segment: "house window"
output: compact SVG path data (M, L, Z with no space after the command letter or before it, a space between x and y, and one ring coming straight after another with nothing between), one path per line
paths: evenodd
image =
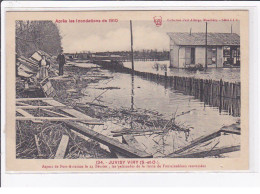
M191 64L195 64L195 48L191 48Z
M193 47L186 47L185 50L185 61L186 65L195 64L195 48Z
M239 66L240 64L240 48L237 46L224 46L223 49L223 55L224 61L224 65L229 66L236 65L234 66Z
M214 46L209 46L211 47L207 47L207 64L210 65L216 65L217 61L217 48Z

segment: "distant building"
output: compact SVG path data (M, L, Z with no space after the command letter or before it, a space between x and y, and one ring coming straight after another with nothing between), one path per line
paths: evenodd
M205 68L205 42L205 33L168 33L170 40L170 67L182 68L186 68L189 66L200 64ZM208 67L220 67L232 65L233 66L240 66L240 36L234 33L207 33L207 61Z

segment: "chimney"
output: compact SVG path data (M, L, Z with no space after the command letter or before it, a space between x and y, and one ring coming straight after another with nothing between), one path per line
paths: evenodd
M192 27L191 29L190 27L190 37L191 35Z
M232 33L232 23L231 25L231 35Z

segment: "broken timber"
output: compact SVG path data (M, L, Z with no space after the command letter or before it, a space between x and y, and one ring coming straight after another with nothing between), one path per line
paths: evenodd
M122 136L122 142L128 145L136 148L140 150L144 150L142 146L141 146L133 135L126 135Z
M234 146L222 148L210 150L209 151L205 151L193 153L191 153L180 155L168 155L171 156L171 158L202 158L212 156L214 156L226 153L238 151L240 150L240 146L238 145L239 146Z
M16 109L16 110L19 114L23 115L23 118L29 117L30 118L34 118L33 115L32 115L25 111L21 109ZM42 123L42 121L41 120L27 119L30 120L35 123Z
M114 151L120 153L118 154L124 155L131 158L152 158L152 155L149 154L145 152L135 148L119 142L117 140L113 139L112 139L99 133L89 129L75 122L68 121L64 121L65 124L70 128L81 134L90 138L103 144L107 146Z
M59 102L54 100L53 98L23 98L19 99L16 99L16 103L25 106L16 106L16 111L22 115L23 116L18 116L17 115L16 120L30 120L33 122L38 123L42 123L43 120L54 121L63 121L65 120L78 121L82 122L86 124L95 125L102 125L104 124L99 121L100 120L94 119L78 111ZM29 113L25 111L27 109L39 109L48 114L51 114L51 117L36 117ZM44 102L48 104L47 106L29 105L22 103L24 101L39 101ZM67 115L52 111L46 109L57 109L66 113L72 116L72 117L67 116Z
M69 128L78 133L84 136L92 139L96 141L109 147L110 151L115 153L116 156L122 158L152 158L153 156L147 153L141 148L137 146L138 142L130 139L126 136L124 141L128 144L122 143L115 139L113 139L101 134L90 129L76 121L84 121L84 123L93 124L95 125L104 124L97 121L97 122L92 118L76 110L56 101L52 98L32 98L28 99L17 99L17 102L28 101L41 101L47 104L47 106L36 106L28 105L24 104L26 106L18 106L18 110L26 112L25 109L41 109L51 117L35 117L32 115L27 115L23 117L19 116L16 117L17 120L25 120L40 121L44 120L55 121L63 121ZM58 109L62 112L66 113L74 117L72 117L51 111L46 109L52 109L52 107ZM58 152L65 153L64 149L59 148L56 155L58 158L63 154L58 154ZM65 139L63 144L63 139L61 142L59 147L62 146L66 143ZM64 151L58 151L62 149Z
M225 133L234 134L240 135L240 130L227 128L228 129L224 128L223 128L218 131L203 137L201 137L191 142L192 143L176 151L169 155L167 156L174 156L175 154L179 154L197 145L205 142L217 137L221 136L221 133Z
M65 121L69 120L74 121L84 121L84 123L88 124L97 125L101 125L104 123L101 123L97 120L92 119L90 120L85 118L81 118L65 117L39 117L29 116L31 117L27 116L25 117L19 116L18 117L17 115L16 120L25 121L25 120L40 121L44 120L53 121Z
M63 135L59 145L54 159L63 159L65 155L67 148L69 140L69 136L65 135Z

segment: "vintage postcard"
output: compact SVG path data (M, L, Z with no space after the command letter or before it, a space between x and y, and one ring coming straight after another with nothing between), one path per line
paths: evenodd
M249 169L248 129L248 47L248 11L242 10L216 11L149 11L89 11L67 12L6 12L6 43L7 123L5 131L6 135L6 168L8 172L162 172L187 171L225 171Z

